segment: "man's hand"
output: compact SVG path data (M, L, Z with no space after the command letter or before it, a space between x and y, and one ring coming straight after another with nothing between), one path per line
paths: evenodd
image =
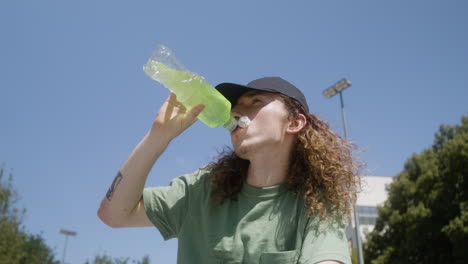
M164 136L166 140L170 141L171 140L179 135L196 121L197 117L202 111L204 109L204 105L201 104L196 106L189 111L178 101L175 94L171 93L171 94L161 107L158 113L151 129L153 131L158 131L159 136Z

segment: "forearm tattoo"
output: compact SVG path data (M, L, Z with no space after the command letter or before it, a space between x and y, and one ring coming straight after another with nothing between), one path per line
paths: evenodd
M108 201L111 201L113 195L117 186L121 181L123 177L120 171L119 171L117 175L114 179L112 184L106 194L106 197Z

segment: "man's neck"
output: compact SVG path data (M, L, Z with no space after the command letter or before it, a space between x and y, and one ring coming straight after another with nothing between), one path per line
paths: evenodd
M282 183L286 180L288 173L290 158L289 151L285 151L285 149L276 149L251 158L249 167L247 175L247 184L257 187L267 187L277 185Z

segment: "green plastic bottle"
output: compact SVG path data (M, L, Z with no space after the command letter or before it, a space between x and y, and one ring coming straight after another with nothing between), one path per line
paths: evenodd
M205 108L197 118L210 127L214 128L222 125L230 131L234 130L237 125L237 121L231 114L231 103L202 77L194 73L189 72L175 57L170 49L160 44L155 50L148 61L143 67L144 72L153 79L159 82L174 93L179 101L188 109L200 104L204 104Z

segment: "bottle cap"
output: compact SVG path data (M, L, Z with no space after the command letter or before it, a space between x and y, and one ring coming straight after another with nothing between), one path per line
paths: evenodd
M240 118L238 122L239 127L245 128L246 127L250 124L251 120L250 121L249 117L245 116L244 116L240 117Z

